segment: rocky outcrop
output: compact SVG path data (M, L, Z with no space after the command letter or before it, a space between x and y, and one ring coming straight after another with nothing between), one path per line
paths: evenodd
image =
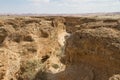
M9 19L9 16L8 19L5 19L1 20L0 31L0 80L33 80L38 72L41 71L48 71L54 73L56 73L62 70L62 66L64 69L64 64L63 66L59 59L61 57L57 56L60 55L62 51L61 51L62 46L59 44L63 43L63 41L59 42L58 38L61 33L59 32L65 32L64 25L64 18L57 17L55 18L44 17L40 18L34 17L14 17ZM62 37L61 35L60 37ZM64 36L63 37L64 39Z
M84 29L76 32L71 35L68 39L66 43L66 47L65 51L66 55L65 60L66 58L66 65L68 65L67 69L66 69L68 74L64 73L68 76L71 76L69 77L73 79L66 78L61 80L108 80L109 78L110 77L115 74L119 74L120 72L120 62L119 64L120 58L120 31L109 28L108 28L100 27L102 28L92 29ZM79 74L78 76L76 75Z
M118 79L119 80L120 68L120 20L118 19L100 19L91 17L51 17L27 16L21 17L23 16L17 17L8 16L4 19L0 18L0 80L114 80Z
M16 80L15 76L16 76L18 71L20 67L20 58L19 54L17 54L14 52L13 52L10 50L3 48L1 48L0 51L0 80Z

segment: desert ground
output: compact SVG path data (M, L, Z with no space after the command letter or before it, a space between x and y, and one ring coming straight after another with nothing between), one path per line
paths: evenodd
M120 80L120 15L98 15L94 14L96 15L88 16L53 16L9 16L11 15L5 16L0 16L0 80Z

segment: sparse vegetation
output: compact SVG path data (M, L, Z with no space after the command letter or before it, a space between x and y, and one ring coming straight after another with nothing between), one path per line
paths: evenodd
M52 64L52 67L56 69L60 68L59 67L59 65L57 64Z
M24 80L25 79L29 80L33 80L38 72L38 71L42 71L43 67L44 69L44 64L42 64L40 60L29 60L25 62L21 65L21 67L19 73L18 80L22 80L20 79ZM42 74L42 76L43 76L43 75Z
M115 19L113 16L108 18L103 18L98 15L97 16L97 17L90 16L82 17L55 17L51 16L53 17L46 16L48 17L30 16L5 16L5 18L0 17L0 45L2 44L5 46L0 46L0 64L0 75L0 79L7 80L84 80L82 79L89 80L107 80L114 74L119 74L120 70L120 54L119 56L120 50L120 45L119 47L120 41L120 26L119 28L120 23L120 19L118 18ZM67 33L71 34L68 38L67 35L66 37ZM64 44L65 37L66 39L65 43Z

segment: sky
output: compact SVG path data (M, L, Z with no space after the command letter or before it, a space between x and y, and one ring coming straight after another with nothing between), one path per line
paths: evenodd
M71 14L88 13L95 13L102 12L100 13L105 12L120 12L120 0L0 0L0 13L5 13L20 14L24 13L43 14Z

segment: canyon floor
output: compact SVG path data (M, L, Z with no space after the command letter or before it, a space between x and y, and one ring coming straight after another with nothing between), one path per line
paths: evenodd
M120 80L120 15L119 17L114 15L108 16L106 15L102 16L98 15L100 16L89 16L85 17L85 16L78 17L66 16L68 17L62 16L9 16L0 16L0 80Z

